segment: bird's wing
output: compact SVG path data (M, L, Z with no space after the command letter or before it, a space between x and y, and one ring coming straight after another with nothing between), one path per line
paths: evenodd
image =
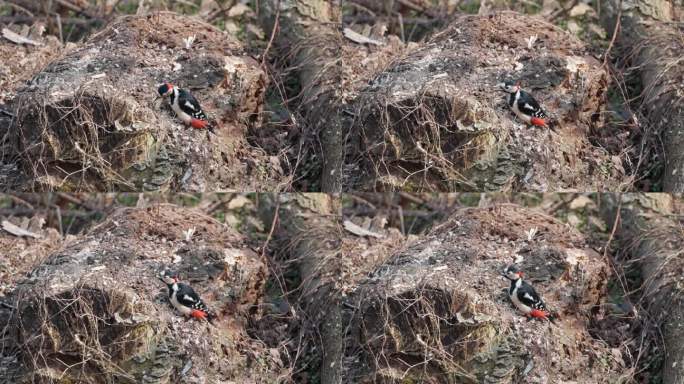
M180 107L182 109L192 116L203 118L205 117L203 113L200 105L196 98L189 92L185 90L179 90L179 95L178 104Z
M534 304L538 302L543 302L533 287L525 282L523 284L518 290L517 295L518 293L518 298L520 302L530 307L534 307Z
M537 101L530 95L526 93L522 92L518 100L518 109L522 112L528 115L534 115L538 111L543 111Z
M190 307L201 301L200 298L194 290L189 286L181 283L179 285L179 289L177 293L177 299L180 304Z

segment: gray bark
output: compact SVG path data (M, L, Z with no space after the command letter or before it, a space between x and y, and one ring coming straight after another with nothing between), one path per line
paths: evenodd
M300 103L303 107L306 118L314 129L314 135L320 141L323 164L321 173L320 190L326 192L340 192L342 187L342 174L341 169L344 156L344 136L342 127L341 96L340 82L342 75L342 58L340 53L343 42L338 26L341 21L340 0L271 0L264 3L262 23L267 26L267 30L272 30L276 23L277 17L278 31L275 40L276 45L284 54L292 57L291 66L298 68L297 75L302 91ZM276 8L280 4L280 11Z
M647 313L659 322L666 349L662 375L664 384L681 384L684 380L684 304L684 280L681 272L684 268L684 259L682 252L684 241L681 224L669 217L675 211L673 197L667 194L622 195L612 194L604 194L601 198L603 215L608 223L613 223L619 211L620 219L615 233L621 249L627 250L630 257L629 261L637 263L641 271L644 284L642 296L647 303Z
M620 15L620 26L616 40L616 48L626 58L631 58L631 66L637 73L642 85L642 95L641 111L648 121L642 121L642 128L661 135L665 153L665 161L662 179L663 190L670 192L684 192L684 110L684 83L680 80L684 73L684 66L682 61L684 25L681 24L682 6L670 1L660 0L608 0L602 2L602 16L604 24L608 30L613 31ZM632 98L640 95L627 95Z
M339 222L340 199L327 194L290 194L270 195L262 194L260 202L261 215L266 223L273 223L273 214L278 213L279 241L289 242L290 258L297 261L297 268L302 279L301 294L301 305L320 332L321 340L319 347L323 350L320 374L321 384L337 384L341 382L340 372L342 351L342 325L340 311L340 299L336 288L336 274L343 260Z

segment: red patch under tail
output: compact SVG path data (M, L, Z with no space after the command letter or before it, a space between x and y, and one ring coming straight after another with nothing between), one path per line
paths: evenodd
M208 127L208 123L207 121L193 118L190 123L190 125L194 128L199 129L203 129Z
M199 310L193 310L191 314L192 317L198 319L206 319L207 317L207 313L203 311Z
M547 127L545 120L537 117L532 117L531 120L531 124L535 126L546 127Z
M535 309L530 312L530 316L531 316L534 318L548 319L547 318L549 314L550 313L536 309Z

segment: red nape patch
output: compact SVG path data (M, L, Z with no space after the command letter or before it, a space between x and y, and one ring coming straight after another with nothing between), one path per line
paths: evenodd
M192 317L198 319L206 319L207 315L206 313L200 310L193 310L191 314Z
M537 318L547 319L547 313L543 311L536 309L535 309L530 312L530 316Z
M202 129L207 128L208 122L203 120L193 118L191 121L190 125L194 128L198 129Z
M535 126L547 127L546 121L540 118L534 117L532 118L531 119L531 124Z

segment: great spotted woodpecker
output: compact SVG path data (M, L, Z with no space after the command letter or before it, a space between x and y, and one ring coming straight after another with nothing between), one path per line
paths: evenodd
M497 85L502 90L510 94L507 102L512 111L522 120L527 124L531 124L535 126L548 127L546 120L548 117L546 113L535 99L528 93L522 90L519 83L514 83L507 81Z
M158 92L159 96L164 97L168 96L171 107L175 113L185 124L190 124L193 128L200 129L206 128L213 133L213 127L209 125L207 117L196 98L188 91L177 87L169 83L165 83L158 86Z
M541 298L532 286L523 280L523 273L514 265L510 265L501 274L512 282L508 291L509 296L514 305L527 316L534 318L546 319L551 321L555 320L555 316L549 311Z
M160 278L167 286L169 291L169 300L173 307L175 308L184 315L199 319L204 319L211 321L215 316L213 312L207 307L196 292L188 285L178 282L178 279L167 272L162 272Z

